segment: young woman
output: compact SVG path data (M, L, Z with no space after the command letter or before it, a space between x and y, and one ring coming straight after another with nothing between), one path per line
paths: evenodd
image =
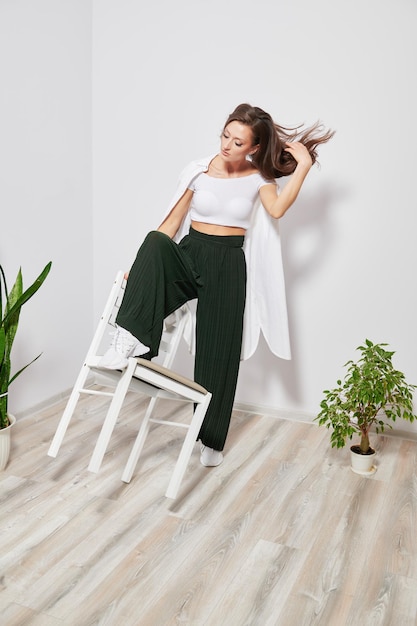
M324 132L318 124L306 130L284 128L274 123L270 115L258 107L242 103L229 116L223 128L219 153L190 164L182 173L176 193L160 226L145 238L129 274L125 293L117 320L118 327L112 345L101 361L101 366L116 369L126 368L128 356L134 355L149 358L157 356L165 317L190 300L197 299L195 322L195 358L194 379L212 393L212 399L199 435L201 443L201 463L207 467L221 464L233 406L240 360L249 357L255 351L261 329L273 353L283 358L290 358L288 329L278 221L294 202L309 171L317 156L316 147L332 138L333 131ZM275 178L291 176L280 194Z

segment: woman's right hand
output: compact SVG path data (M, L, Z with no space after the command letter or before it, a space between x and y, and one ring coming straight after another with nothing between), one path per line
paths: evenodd
M300 142L286 142L286 146L284 150L290 153L298 164L303 167L308 171L311 167L313 163L311 156L306 147Z

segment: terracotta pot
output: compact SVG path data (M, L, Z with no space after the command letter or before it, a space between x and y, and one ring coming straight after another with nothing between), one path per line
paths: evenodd
M10 422L9 426L3 429L0 429L0 471L4 469L6 466L9 458L11 442L11 430L13 426L16 422L16 418L12 415L8 413L8 417Z
M351 469L356 473L363 475L372 475L376 470L376 466L374 465L374 461L376 452L371 448L369 454L363 454L359 453L360 448L357 444L350 447L351 453Z

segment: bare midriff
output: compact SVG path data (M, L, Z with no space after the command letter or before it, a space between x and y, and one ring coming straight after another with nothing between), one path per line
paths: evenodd
M206 222L191 221L191 225L193 229L199 232L210 235L223 236L245 236L246 230L242 228L238 227L232 227L213 224L205 223Z

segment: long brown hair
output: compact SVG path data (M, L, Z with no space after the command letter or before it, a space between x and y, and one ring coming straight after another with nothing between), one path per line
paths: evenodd
M320 144L325 143L333 136L335 131L325 130L322 124L318 122L312 126L304 129L300 126L293 128L286 128L275 123L270 115L260 108L245 103L237 106L227 119L224 128L232 121L237 121L250 127L253 134L253 145L259 145L258 149L252 157L252 161L255 166L266 179L271 179L289 175L293 173L297 164L293 156L285 150L285 142L299 141L307 148L314 164L317 160L317 148Z

